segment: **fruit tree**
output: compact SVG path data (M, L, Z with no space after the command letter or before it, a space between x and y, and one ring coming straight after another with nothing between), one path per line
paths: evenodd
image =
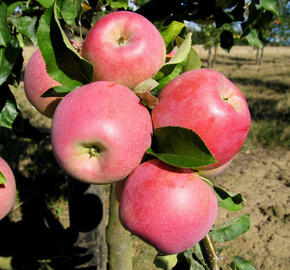
M63 251L68 259L62 269L105 269L107 263L110 269L132 269L130 234L134 234L156 249L155 265L164 269L219 269L220 254L214 242L230 241L249 230L249 216L245 215L220 227L214 225L219 206L233 212L242 209L243 199L241 194L232 194L215 185L209 178L223 171L231 162L243 145L249 131L251 119L247 103L241 91L227 78L217 71L203 68L199 57L192 45L192 33L186 26L185 20L200 23L213 23L218 28L225 24L240 23L243 29L242 35L258 42L264 26L279 14L277 1L264 0L246 1L242 0L230 1L166 1L162 0L140 1L109 0L105 1L70 0L0 1L0 126L11 129L14 135L39 142L48 137L51 141L51 150L57 163L66 176L69 184L70 227ZM53 120L48 134L31 125L23 115L15 99L12 89L19 86L23 61L23 48L30 44L36 48L24 70L24 88L27 99L37 112ZM0 219L4 220L13 206L17 191L12 170L4 160L0 157ZM110 206L107 230L98 226L106 208L104 204L104 189L110 186ZM233 34L225 29L219 36L222 47L229 50L234 44ZM232 269L254 269L250 262L235 255L232 262ZM67 246L84 250L85 256L67 252Z

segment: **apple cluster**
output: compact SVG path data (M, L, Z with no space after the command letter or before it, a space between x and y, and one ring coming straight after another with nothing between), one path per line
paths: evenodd
M130 231L155 247L159 251L169 254L181 252L191 247L205 237L214 224L218 209L217 198L211 186L201 179L200 175L211 176L220 172L229 164L239 150L246 138L250 124L250 116L246 100L238 88L221 73L208 69L200 69L189 71L180 75L167 84L158 97L160 102L150 111L132 90L138 84L153 77L165 63L166 49L162 36L152 23L142 16L132 12L118 11L102 17L90 30L83 42L80 54L91 63L94 69L94 82L82 86L72 91L63 98L44 98L40 96L49 89L60 84L47 75L44 61L39 50L34 53L27 66L24 79L26 96L38 111L52 119L51 136L54 155L58 163L69 175L78 180L93 184L116 183L116 196L119 200L119 217L123 225ZM168 126L177 126L192 130L199 135L217 161L216 163L193 170L169 165L155 158L144 161L147 149L151 146L154 129Z

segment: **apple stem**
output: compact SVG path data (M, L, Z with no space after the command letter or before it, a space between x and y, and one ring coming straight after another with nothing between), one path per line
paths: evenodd
M220 270L219 263L218 265L219 258L218 253L213 240L209 233L208 233L202 241L203 246L208 257L208 260L210 265L210 269L213 270Z

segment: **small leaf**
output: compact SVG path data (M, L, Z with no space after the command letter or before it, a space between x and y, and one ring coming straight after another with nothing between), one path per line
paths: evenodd
M46 92L41 95L41 97L64 97L67 93L71 92L74 88L69 88L62 86L56 86L53 88L51 88L46 91Z
M133 90L135 93L144 93L149 92L158 85L158 82L155 80L150 78L150 79L144 81L138 84Z
M128 1L126 0L107 0L107 2L111 7L111 8L115 9L122 8L127 9L128 7Z
M10 74L12 70L14 65L18 58L22 50L20 49L22 48L15 48L10 45L6 48L0 48L0 85L1 85L6 81Z
M263 46L264 46L262 42L259 38L259 35L257 29L254 29L249 32L249 33L246 37L247 40L250 46L261 48L263 48Z
M157 79L159 75L160 78L158 82L160 84L154 89L159 90L163 89L171 80L172 80L178 76L179 76L182 71L184 64L185 63L180 63L176 65L166 65L156 74L158 75L153 78L156 79Z
M210 233L211 236L215 242L222 242L229 241L238 237L247 232L250 228L250 219L249 215L244 215L236 219L231 222L218 226L214 227L213 229Z
M38 2L46 8L47 8L51 7L54 3L54 0L37 0Z
M209 269L205 259L202 252L201 247L199 243L195 244L193 248L194 252L194 253L197 258L202 264L205 268L205 269Z
M169 25L165 27L160 29L160 32L164 40L166 47L169 45L182 30L185 26L185 24L177 21L172 21Z
M233 259L233 261L231 265L231 268L235 270L256 270L256 269L250 262L243 258L238 256L234 256Z
M190 51L191 45L191 39L192 33L188 33L185 39L181 45L178 48L176 52L172 58L171 58L169 62L165 63L165 65L179 64L180 63L184 61L188 55Z
M201 61L199 56L195 50L191 47L188 55L186 63L183 67L182 73L183 71L183 73L188 71L201 68Z
M12 128L13 123L16 118L18 114L17 108L15 103L9 100L7 100L0 114L0 126L8 128Z
M255 6L259 9L260 8L264 8L264 9L269 11L273 13L276 17L279 17L279 4L278 0L260 0L258 5Z
M153 89L157 86L158 86L158 82L153 79L148 79L138 84L133 90L145 103L150 109L153 109L157 104L159 100L159 99L152 95L150 92Z
M7 6L4 1L1 1L0 4L0 46L2 46L6 47L11 38L11 34L10 30L8 26L7 19Z
M37 42L35 30L35 26L37 19L37 17L36 16L32 18L28 17L29 16L26 16L22 17L18 17L20 18L12 17L10 19L12 23L17 29L19 33L21 33L26 36L33 42L34 46L36 46Z
M162 255L159 253L155 256L154 260L154 264L159 268L161 268L165 270L171 270L177 263L177 254L167 255Z
M0 171L0 185L1 185L6 183L6 179L3 173Z
M7 7L7 16L11 16L15 10L18 6L22 6L23 5L23 1L17 1L11 4Z
M79 15L82 8L81 2L82 4L83 0L73 0L75 1L69 0L64 0L61 9L61 14L66 23L71 26L74 25L76 25L75 21L76 19Z
M204 266L198 262L198 261L193 258L191 250L187 250L183 252L183 254L189 266L190 266L189 270L205 270Z
M217 162L216 161L200 137L192 130L176 126L169 126L155 129L153 135L151 148L147 149L147 153L152 155L165 162L171 165L184 168L194 168L204 166L210 164Z
M241 194L232 194L221 188L216 186L213 186L214 190L216 193L218 200L218 202L219 206L229 211L238 211L242 209L244 200Z

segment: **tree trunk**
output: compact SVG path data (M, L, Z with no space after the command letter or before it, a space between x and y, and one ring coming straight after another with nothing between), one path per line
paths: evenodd
M257 46L256 48L256 57L255 64L258 65L259 63L259 58L260 50Z
M258 64L261 65L262 63L264 52L264 46L263 48L262 46L261 51Z
M210 46L208 49L208 62L207 60L208 64L208 67L211 67L212 65L212 49Z
M104 194L104 185L92 185L80 182L72 179L70 182L70 199L69 203L71 239L73 269L90 270L106 270L107 252L105 233L104 208L103 206Z
M107 228L106 236L109 250L109 260L110 270L132 270L132 265L133 249L131 243L130 236L130 232L124 229L122 225L119 220L118 210L119 204L115 197L115 186L113 183L111 186L110 200L109 219L109 224Z
M214 47L214 54L212 62L212 66L213 68L216 62L217 54L217 50L218 46L216 44Z

